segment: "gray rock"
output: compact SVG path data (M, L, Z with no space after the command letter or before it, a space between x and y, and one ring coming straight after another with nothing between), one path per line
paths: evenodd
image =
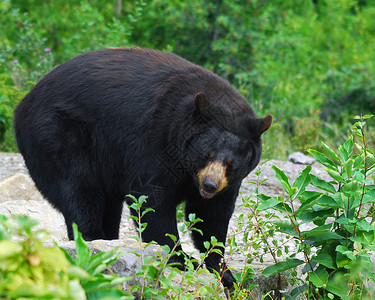
M288 156L288 161L290 161L296 164L311 165L316 161L315 159L302 153L303 152L294 152Z
M27 175L18 173L0 182L0 203L3 202L15 199L32 200L43 200L43 197L35 187L35 185L31 178Z
M26 215L35 220L38 221L37 229L43 229L50 233L50 239L56 241L62 241L67 240L66 228L62 214L53 208L47 201L31 200L12 200L1 203L0 210L0 214L7 216L14 215Z

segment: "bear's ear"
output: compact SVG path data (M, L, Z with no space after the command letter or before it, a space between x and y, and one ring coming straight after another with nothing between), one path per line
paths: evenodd
M259 118L251 119L250 122L250 127L249 129L251 133L255 136L260 136L266 131L269 129L272 123L273 119L272 115L267 115L267 116L263 118Z
M260 118L261 124L260 128L261 134L262 134L269 129L273 121L273 119L272 115L267 115L267 116L261 119Z
M196 110L199 114L203 115L204 112L206 107L206 98L204 94L205 93L200 92L195 95L195 99L194 99Z

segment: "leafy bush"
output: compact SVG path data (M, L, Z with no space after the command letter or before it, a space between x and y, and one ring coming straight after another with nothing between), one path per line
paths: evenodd
M74 231L76 246L76 256L74 260L64 249L57 247L44 247L43 242L46 236L46 232L34 229L36 222L25 216L18 216L10 219L0 214L0 298L6 299L134 299L131 295L125 293L118 289L111 289L126 280L126 278L120 278L116 275L105 275L101 272L109 267L121 254L116 250L92 255L75 225Z
M210 253L214 252L221 253L217 250L223 246L221 242L220 244L215 237L211 237L211 240L205 242L206 253L201 253L198 260L190 256L185 256L185 268L184 272L172 265L168 264L169 259L175 255L187 255L184 253L176 250L178 246L185 244L183 241L185 235L190 234L193 230L201 232L195 228L195 224L202 221L193 214L189 214L188 220L181 221L178 227L181 233L180 238L167 234L173 241L175 245L172 250L167 246L162 247L166 254L164 257L161 253L156 253L157 257L149 256L145 257L142 250L140 254L134 253L139 256L142 262L142 268L136 275L138 279L142 279L140 284L132 288L133 293L137 293L142 299L177 299L222 299L221 288L221 279L219 274L215 273L213 278L207 269L203 268L204 261ZM248 264L249 252L246 258L245 266L241 272L234 274L237 280L234 291L230 292L225 290L226 295L231 299L244 299L251 296L251 288L257 286L246 283L248 280L255 277L253 268ZM135 220L136 228L139 235L133 237L139 244L140 249L146 248L154 243L143 244L141 241L142 233L148 225L142 222L142 217L147 213L152 213L152 209L141 209L148 199L145 195L138 198L128 195L133 200L133 204L129 206L137 212L137 216L130 217ZM237 245L233 236L228 242L229 246L229 250L227 254L228 260L234 251L245 253Z
M15 138L13 132L13 113L17 105L27 93L47 72L51 70L54 64L54 56L49 47L39 51L40 55L38 60L36 60L31 72L24 68L18 60L14 60L10 63L7 64L11 74L0 74L0 151L10 151L17 152L17 148Z
M7 76L0 74L0 151L10 151L17 152L18 150L16 145L15 138L13 132L13 112L17 104L26 94L26 92L20 90L16 87L9 84Z
M305 279L300 278L298 286L293 290L289 298L293 299L302 293L307 299L345 299L349 298L358 299L373 299L375 290L371 286L375 281L375 275L370 257L374 253L375 229L375 187L374 183L375 161L374 152L368 148L366 138L364 134L365 120L372 116L368 115L362 117L356 116L357 121L353 126L353 131L360 141L355 144L352 135L338 149L337 153L324 144L326 154L313 150L309 150L319 163L323 164L332 181L327 182L310 173L312 166L307 166L292 185L283 171L273 166L276 176L286 191L287 197L269 197L265 195L257 195L262 202L258 207L258 211L274 209L285 214L285 220L274 219L272 223L277 231L288 234L294 239L296 246L296 251L290 254L287 260L276 264L265 269L263 274L269 276L288 270L292 270L296 267L302 265ZM312 229L302 230L305 224L313 225ZM311 184L317 190L309 190L305 189ZM297 253L303 253L302 257L298 257ZM301 204L298 208L297 199Z
M308 0L297 1L291 0L234 2L229 0L217 1L169 1L165 0L103 1L36 1L5 0L0 2L0 21L4 28L0 33L0 74L6 74L7 78L14 79L11 61L18 60L26 75L37 71L41 53L46 47L53 50L56 64L60 64L83 52L109 46L121 46L136 45L172 51L212 70L228 80L246 96L258 114L272 113L275 120L273 128L265 138L265 143L271 145L274 140L286 141L266 154L273 158L284 158L293 151L317 147L316 138L324 139L332 148L342 141L337 136L346 136L348 115L371 112L374 107L374 67L375 55L371 42L375 36L375 27L371 21L375 16L375 5L372 1L352 0L314 1ZM310 123L322 123L310 138L311 131L300 131ZM368 139L371 145L375 145L375 135L370 135ZM18 85L9 81L6 86ZM32 84L28 84L26 89L30 89Z
M164 257L161 253L157 253L158 259L152 256L144 256L143 251L139 254L135 253L142 260L142 269L135 275L142 279L140 284L132 287L133 293L138 293L142 299L165 299L165 297L172 299L194 299L197 297L217 299L220 285L220 278L216 281L205 280L204 274L209 275L209 271L203 268L201 263L191 257L185 256L185 271L183 274L180 270L168 264L169 259L175 255L185 255L185 253L176 250L178 246L183 245L182 238L193 230L200 231L193 226L197 223L202 221L193 214L189 214L189 220L184 222L178 227L182 234L180 238L167 234L176 244L172 250L166 245L162 247L166 254ZM142 217L147 213L152 213L153 209L141 209L147 200L147 196L142 196L137 199L134 196L128 195L134 202L129 206L137 212L137 216L131 216L131 219L135 220L138 235L133 237L140 245L140 250L155 243L142 244L142 233L147 226L147 223L142 223ZM202 253L199 260L203 262L209 253L218 251L218 247L223 246L213 237L210 244L208 241L206 244L207 253ZM194 290L189 290L186 286L193 286ZM199 269L195 267L199 265Z

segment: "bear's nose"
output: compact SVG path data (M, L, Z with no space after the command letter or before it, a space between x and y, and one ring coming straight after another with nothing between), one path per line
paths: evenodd
M217 184L214 182L210 180L206 179L205 181L204 179L202 186L205 192L210 193L214 193L216 192L218 188L218 184Z

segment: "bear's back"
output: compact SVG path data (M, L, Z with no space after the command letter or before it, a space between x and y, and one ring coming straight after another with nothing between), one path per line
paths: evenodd
M108 105L113 112L113 106L117 106L119 110L127 108L134 102L140 111L149 110L154 106L158 105L158 101L166 94L171 91L177 93L193 93L198 91L200 87L207 87L207 81L222 81L217 75L174 54L157 50L134 47L135 48L109 48L85 53L78 56L57 67L44 77L31 91L22 102L18 110L25 106L29 109L36 105L45 108L60 106L71 107L71 110L79 111L81 106L93 110L105 110Z

